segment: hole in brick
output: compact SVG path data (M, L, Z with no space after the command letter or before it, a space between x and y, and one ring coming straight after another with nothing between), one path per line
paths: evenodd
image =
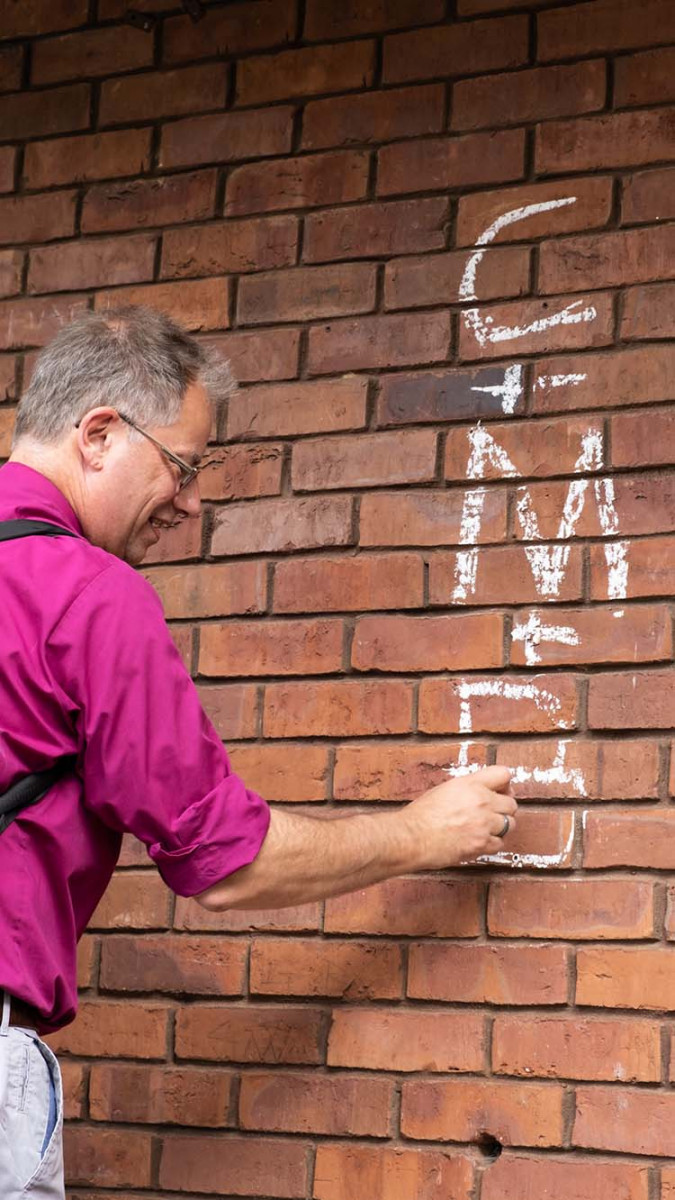
M502 1152L503 1148L498 1139L484 1131L477 1140L478 1147L481 1152L490 1162L494 1162L498 1159Z

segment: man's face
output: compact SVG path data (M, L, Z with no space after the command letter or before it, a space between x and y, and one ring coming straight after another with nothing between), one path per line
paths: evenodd
M85 532L93 542L133 565L141 563L151 546L158 541L162 530L175 524L186 517L198 517L201 505L198 478L181 490L176 491L181 471L153 442L140 435L129 438L130 428L116 418L110 432L112 442L105 469L101 472L85 526ZM211 429L212 413L204 388L198 383L190 386L186 392L179 417L171 426L148 427L146 431L189 465L197 465L205 451Z

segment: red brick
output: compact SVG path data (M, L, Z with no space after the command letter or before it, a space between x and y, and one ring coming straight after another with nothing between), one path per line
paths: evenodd
M20 89L24 60L24 47L19 45L0 47L0 92L13 91Z
M473 1165L471 1160L458 1152L438 1151L362 1145L321 1144L317 1151L314 1190L315 1200L351 1200L359 1194L370 1197L385 1197L389 1200L444 1200L452 1195L453 1200L469 1200L473 1193Z
M188 673L192 674L193 650L193 626L173 625L168 628L174 644Z
M64 1060L60 1065L63 1088L64 1119L68 1121L80 1119L85 1115L85 1104L87 1088L87 1079L84 1065Z
M458 544L461 540L461 526L465 492L452 490L440 491L419 490L415 492L391 492L364 496L361 503L361 546L389 546ZM495 541L506 536L506 514L505 497L494 490L487 495L483 513L483 520L477 538L482 541Z
M0 396L3 402L14 399L15 387L15 359L10 356L0 356ZM2 409L2 431L3 445L8 451L9 441L11 437L14 423L15 409ZM8 457L3 452L2 457Z
M385 746L377 741L338 745L334 773L334 796L340 800L379 801L408 800L431 787L446 781L448 766L459 757L460 745L446 742L434 742L414 743L389 741ZM473 745L470 750L470 763L482 766L486 765L486 747Z
M142 991L199 994L204 995L239 995L243 993L247 963L247 947L245 941L184 936L163 935L139 937L119 936L103 940L101 965L101 988L117 992Z
M537 661L546 666L556 666L581 663L614 663L655 661L672 658L673 647L670 615L666 606L643 606L617 610L614 606L610 608L576 609L555 609L555 625L574 630L577 640L574 644L546 640L545 634L537 641L538 634L534 632L536 644L530 643ZM514 666L525 666L532 661L527 652L526 642L515 638L515 629L535 625L547 624L548 615L542 610L534 614L522 614L517 617L512 635L511 661Z
M630 800L655 799L659 796L659 746L657 742L644 740L581 741L565 739L562 743L558 741L531 741L518 743L514 782L519 800L566 799L582 796L586 799ZM497 748L497 764L514 766L514 754L512 745L505 744ZM539 770L547 777L539 777Z
M220 1196L231 1195L257 1197L276 1197L292 1200L306 1196L308 1149L306 1144L294 1141L255 1139L234 1137L227 1140L227 1152L214 1156L212 1139L203 1137L164 1137L159 1172L160 1187L173 1190L217 1192Z
M283 743L257 743L253 745L229 746L229 756L234 770L245 779L246 785L270 801L293 802L317 801L326 799L329 773L328 747L303 743L289 744Z
M48 241L71 236L74 231L76 192L58 192L29 196L8 197L0 200L0 240L3 244Z
M409 672L414 671L453 671L477 668L500 667L504 661L504 628L502 614L488 613L453 616L375 616L361 618L356 622L352 652L352 665L356 670Z
M49 1036L52 1050L79 1056L151 1059L165 1059L169 1011L166 1006L155 1003L142 1004L127 998L121 1001L105 1000L87 1001L80 1003L76 1023Z
M303 148L316 149L334 146L387 142L393 139L438 133L442 130L444 121L445 91L442 83L418 87L394 89L324 100L311 101L304 110L302 142Z
M260 500L254 505L227 505L218 512L212 540L212 554L227 556L252 553L275 553L326 546L345 545L351 542L351 499L347 497Z
M198 931L239 932L318 932L321 922L321 905L317 903L280 909L262 910L247 912L242 910L208 911L193 901L178 897L177 901L175 923L176 929L188 929Z
M675 383L675 349L668 345L640 348L633 348L607 354L562 357L538 360L535 365L535 376L584 374L584 379L553 388L535 388L533 407L535 412L565 411L571 409L604 407L610 395L613 407L671 400Z
M574 728L577 720L577 696L574 676L559 674L553 676L471 677L464 680L424 679L420 685L419 710L419 729L431 733L464 731L469 710L473 731L493 730L499 732L532 733ZM484 692L472 693L474 688Z
M670 33L675 37L675 13L667 0L644 0L638 13L631 0L594 0L573 7L568 13L559 8L551 12L542 14L538 19L539 41L538 50L541 60L555 59L600 51L626 49L668 41Z
M153 60L153 42L143 31L124 26L96 29L39 40L33 46L31 80L32 84L48 84L68 80L134 70L151 65Z
M660 49L617 58L616 63L614 102L617 107L659 103L669 100L675 100L675 86L673 82L673 74L675 67L675 47Z
M206 219L214 215L216 188L216 172L211 170L120 183L99 185L89 189L82 210L81 227L83 233L104 232L164 225Z
M93 1120L104 1121L163 1124L194 1125L218 1128L226 1125L233 1077L228 1073L201 1069L163 1067L141 1067L118 1064L101 1064L92 1066L89 1094L90 1113Z
M391 425L424 422L438 423L466 418L476 419L503 416L503 395L501 390L505 384L505 367L488 365L465 370L446 369L416 373L399 373L381 378L377 417L378 425ZM515 411L520 411L523 405L523 389L515 401Z
M401 609L421 607L423 602L423 560L414 554L373 554L354 557L290 559L276 564L274 583L274 611L279 612L307 612L358 611L373 609Z
M585 1019L577 1015L540 1018L500 1014L495 1018L492 1043L492 1068L495 1073L530 1077L643 1082L659 1082L661 1075L661 1044L660 1030L657 1023L637 1023L632 1019L617 1020Z
M458 1080L450 1081L428 1080L403 1083L402 1095L401 1130L404 1136L422 1140L480 1142L486 1130L503 1145L561 1146L563 1137L563 1088L538 1084L518 1084L495 1080Z
M258 687L248 684L236 684L217 686L203 686L198 689L200 700L209 718L221 738L226 741L232 739L251 738L256 736L258 725Z
M176 1054L178 1058L196 1058L217 1062L315 1064L322 1062L324 1057L323 1015L320 1009L306 1007L284 1008L277 1005L259 1006L250 1004L245 1007L229 1005L195 1005L178 1010L176 1020Z
M674 1200L675 1196L675 1168L663 1168L661 1171L661 1200Z
M463 22L402 34L395 34L385 38L383 79L387 83L405 82L411 80L438 77L445 78L449 73L467 75L523 65L527 60L527 20L523 15L495 21Z
M242 324L263 324L272 322L316 319L372 311L375 306L375 266L370 264L351 263L325 267L307 267L284 271L262 272L240 281L238 293L238 321Z
M86 23L88 14L87 0L33 0L17 5L14 0L0 0L0 26L2 38L10 38L29 37L75 27Z
M567 870L575 865L577 855L574 846L576 823L575 813L528 809L519 816L517 831L509 835L506 849L493 856L478 859L479 863L486 865L493 863L497 866L519 869L523 867L545 868L549 870ZM517 759L518 751L512 747L508 765L512 768Z
M417 1009L413 1011L380 1008L370 1011L365 1008L353 1009L345 1008L334 1009L328 1044L327 1061L328 1066L345 1066L371 1070L443 1072L481 1071L484 1059L484 1019L480 1013L449 1012Z
M266 268L292 265L295 259L297 236L297 219L288 216L230 222L212 223L181 229L170 230L164 235L161 273L163 278L210 275L261 270Z
M647 473L627 476L622 474L613 480L613 496L622 537L645 533L670 532L675 526L675 485L658 473ZM537 514L541 538L546 539L559 537L560 518L569 486L566 481L528 484L533 507ZM576 536L609 536L600 521L598 497L590 490L574 531Z
M628 339L672 339L675 334L675 287L673 283L627 289L624 300L624 306L621 324L621 337Z
M576 940L641 939L653 936L654 920L654 899L652 883L620 879L615 880L569 879L556 881L533 879L497 881L491 885L488 906L488 931L496 937L572 938Z
M576 1114L573 1133L574 1144L581 1147L618 1150L625 1154L635 1154L672 1157L675 1150L675 1135L673 1131L673 1117L675 1113L675 1096L672 1092L622 1088L582 1088L576 1091Z
M0 126L6 139L21 139L64 133L87 128L90 123L90 85L80 83L58 88L26 91L0 97Z
M333 939L325 941L315 939L263 938L253 942L250 967L250 990L252 994L284 996L325 996L354 1001L364 999L399 999L402 987L401 947L381 942L361 942Z
M147 235L137 235L124 238L83 239L31 251L28 281L28 290L32 293L76 290L118 283L122 284L146 281L152 278L154 266L155 238Z
M445 477L449 480L478 478L483 479L499 479L511 474L526 477L541 477L575 473L578 469L577 464L583 450L583 438L591 433L603 441L603 422L585 418L567 418L554 421L538 421L531 418L524 422L511 422L481 427L482 442L476 440L476 430L465 426L450 429L446 441L445 464ZM486 433L506 455L515 470L511 472L503 463L502 456L490 456Z
M387 30L432 23L444 17L444 6L441 0L425 0L421 7L418 0L377 0L372 0L365 6L357 0L348 0L337 8L321 0L310 0L306 16L304 35L308 40L319 40L355 36L362 34L383 32Z
M86 934L78 941L77 952L77 984L79 989L85 989L95 986L98 980L98 956L99 940Z
M146 846L137 838L131 834L127 833L123 835L122 846L118 863L118 867L141 867L148 866L148 856ZM114 882L115 876L114 875L109 888Z
M626 224L675 218L675 167L638 172L624 180L623 188L622 221Z
M0 193L14 191L14 182L16 155L15 147L5 146L0 148Z
M331 1076L285 1073L251 1072L243 1075L239 1103L239 1128L244 1129L292 1133L309 1133L362 1137L387 1137L390 1132L390 1110L393 1097L393 1081L341 1074Z
M191 280L135 286L99 291L95 297L95 309L99 311L107 308L130 304L144 304L165 313L181 324L185 329L196 332L227 329L229 322L228 310L229 292L228 279Z
M361 934L384 934L390 936L457 938L475 937L481 932L481 916L484 900L483 884L477 879L464 879L460 882L432 877L393 879L366 889L326 901L325 929L326 933Z
M171 895L160 876L150 870L137 871L119 871L115 873L89 923L89 929L167 929L171 922Z
M0 296L4 297L17 294L21 290L22 276L22 271L24 259L23 252L16 250L0 251Z
M589 868L622 866L643 867L651 869L671 870L675 864L675 854L673 850L672 835L675 818L675 811L649 808L636 813L630 810L614 810L610 813L588 814L584 837L585 848L584 865Z
M369 159L365 153L339 152L306 156L245 165L232 171L228 178L225 212L228 216L283 209L312 207L317 205L338 204L364 198L367 190Z
M92 1128L74 1125L64 1130L64 1151L68 1167L68 1185L95 1185L107 1188L148 1187L151 1182L151 1163L152 1141L150 1133L127 1130Z
M675 449L675 408L656 410L650 413L647 421L641 413L627 413L614 417L611 424L612 464L618 466L670 465L674 461Z
M7 300L0 304L0 350L17 350L27 346L42 346L53 338L65 324L84 311L86 307L86 296L50 296L34 298L22 300Z
M494 242L521 241L573 232L606 225L610 217L612 208L612 179L608 176L599 176L573 181L574 202L557 207L531 212L522 218L505 224L494 233ZM461 196L459 202L457 230L458 244L473 245L504 214L561 199L568 199L560 182L530 184L518 187ZM483 264L478 273L479 279L484 271Z
M589 695L589 728L612 729L639 728L672 728L675 724L675 679L672 671L665 669L638 673L620 673L614 672L591 679Z
M223 163L246 159L287 153L291 147L292 109L285 107L274 107L269 109L224 113L175 121L163 127L158 166L165 168L198 165L204 163Z
M205 111L222 108L225 101L228 74L226 64L212 63L207 65L169 71L136 74L132 77L107 80L101 86L99 121L102 126L123 122L155 119L159 117L191 115Z
M366 399L368 380L363 378L346 376L341 379L330 379L259 387L238 392L229 399L227 432L229 438L252 437L275 437L363 428L366 422Z
M587 347L592 348L609 344L613 339L613 299L610 293L594 292L585 296L556 296L554 301L537 298L481 308L478 332L465 316L460 328L460 358L471 359L502 357L509 346L520 355ZM559 317L559 313L569 309L568 318L543 329L540 323Z
M311 373L317 374L383 367L405 366L444 360L447 356L450 337L450 321L448 312L426 312L413 314L398 314L339 320L327 325L313 326L310 331L308 367Z
M493 133L475 133L447 138L424 139L392 144L383 148L378 155L378 195L425 190L444 190L520 179L524 172L524 133L520 130Z
M285 43L293 38L295 33L295 5L293 0L255 0L255 2L206 11L197 23L185 15L165 20L164 54L168 63L200 58L228 57Z
M536 172L545 174L639 165L675 158L675 108L658 108L650 111L620 112L574 120L545 123L538 128L535 163ZM643 9L640 13L641 25L646 28Z
M360 89L371 84L373 80L375 43L368 41L355 42L287 50L277 54L240 60L237 70L237 103L241 105L264 104L292 97Z
M436 433L431 431L409 431L309 440L302 441L294 447L292 463L292 485L295 491L391 485L398 483L431 482L436 474Z
M327 736L344 737L409 732L411 724L412 690L408 683L390 680L301 682L270 684L266 687L263 723L264 737L274 738Z
M663 946L626 948L592 947L578 948L577 955L576 1003L584 1006L649 1010L671 1010L675 975L672 948Z
M201 628L200 643L199 674L206 676L265 676L319 674L338 672L342 669L343 622L339 620L286 620L276 621L269 618L258 621L231 621L221 624L206 624Z
M200 557L203 538L202 516L197 519L182 520L178 525L167 531L162 531L159 542L151 547L144 560L145 564L171 562L182 560L195 559Z
M444 254L425 255L413 258L404 258L387 263L385 274L385 307L389 309L408 308L437 304L440 296L446 303L459 301L459 288L466 266L466 253L457 251ZM528 248L514 247L487 251L477 281L476 298L482 300L522 295L529 291L530 265L530 253ZM399 376L383 382L395 383Z
M387 256L443 248L445 241L444 227L447 215L447 202L444 197L348 207L309 215L305 224L304 260L311 262L374 256Z
M124 17L127 11L126 4L128 0L98 0L97 18L99 22L117 19ZM168 7L176 8L177 4L167 5L165 0L136 0L137 12L150 15L160 12L165 12Z
M33 142L26 145L24 172L26 185L30 188L40 188L54 185L76 183L110 177L144 174L150 167L150 129L134 129L105 133L89 134L55 140Z
M257 331L234 331L220 338L211 340L211 345L229 360L236 380L240 383L273 381L292 378L297 375L300 335L299 330L286 328Z
M263 496L278 495L281 490L281 481L283 461L283 449L281 445L267 443L263 445L233 445L218 450L200 475L200 493L203 499L214 500L233 500Z
M540 248L539 283L540 291L546 293L619 285L672 277L673 272L672 259L675 249L675 226L666 225L662 227L636 229L546 242Z
M618 1200L647 1200L649 1179L647 1167L621 1161L602 1161L596 1158L566 1157L557 1161L548 1154L535 1158L505 1154L485 1174L482 1190L482 1200L530 1200L530 1197L546 1195L547 1200L593 1200L598 1196L611 1196Z
M627 587L630 597L651 596L664 596L670 598L675 590L675 539L671 536L631 541L628 554L629 570ZM608 579L604 548L600 545L593 545L591 549L590 563L591 567L591 599L608 599Z
M459 130L487 128L541 121L547 118L570 116L599 110L604 107L606 91L606 70L604 60L594 60L565 66L535 69L460 81L454 85L452 103L452 128Z
M540 1005L564 1004L567 998L568 950L562 946L492 945L431 944L412 944L409 953L408 996L422 1000L501 1005Z

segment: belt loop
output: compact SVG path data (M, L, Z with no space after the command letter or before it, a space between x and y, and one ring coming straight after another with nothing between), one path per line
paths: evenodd
M8 1036L10 1017L10 1008L11 1002L9 993L3 990L2 1019L0 1025L0 1036L4 1037Z

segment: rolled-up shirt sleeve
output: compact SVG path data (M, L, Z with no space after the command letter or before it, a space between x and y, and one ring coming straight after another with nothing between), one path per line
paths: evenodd
M172 641L157 594L141 576L117 560L106 567L85 587L52 632L47 649L56 684L67 700L76 732L84 805L109 827L133 834L143 842L168 886L179 895L191 897L254 860L266 835L270 817L268 805L232 771L224 746L202 709L197 692Z

